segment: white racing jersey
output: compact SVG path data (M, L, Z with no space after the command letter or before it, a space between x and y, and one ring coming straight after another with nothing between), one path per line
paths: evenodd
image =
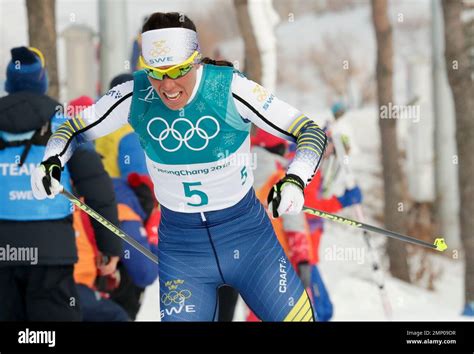
M198 67L196 85L184 109L173 111L167 108L153 89L143 71L135 73L133 80L112 88L92 106L84 110L76 117L63 124L48 142L45 159L55 155L65 164L78 144L84 141L90 141L113 132L129 122L138 135L146 156L148 170L154 184L155 194L159 202L168 209L183 212L204 212L223 209L235 205L252 188L253 178L252 170L258 167L250 152L250 140L249 135L251 123L272 134L297 143L297 153L287 172L297 175L305 182L309 182L318 166L326 144L326 135L314 122L299 111L276 97L261 86L229 67L219 67L207 64Z

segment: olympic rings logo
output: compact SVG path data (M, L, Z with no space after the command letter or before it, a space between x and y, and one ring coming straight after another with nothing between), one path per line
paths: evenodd
M159 142L162 149L168 152L174 152L180 149L183 144L189 149L193 151L200 151L206 148L211 140L217 136L220 130L220 125L216 118L209 116L202 116L196 123L195 127L192 122L185 118L179 118L173 121L170 127L166 120L160 117L156 117L150 120L147 125L147 129L148 133L152 139ZM215 124L215 131L213 134L209 135L200 125L204 120L209 120ZM165 128L160 132L158 136L152 133L150 127L154 122L162 122ZM195 134L204 141L200 147L191 146L189 142L194 136ZM185 122L189 127L184 134L175 128L176 124L181 122ZM173 147L166 147L163 141L168 138L172 138L178 142L177 146Z
M166 306L167 306L173 303L180 304L184 303L185 300L190 298L192 294L191 291L185 289L178 292L179 291L171 291L168 293L163 294L161 298L161 302Z
M149 51L150 55L155 57L157 56L164 55L169 53L171 49L167 46L165 46L166 41L164 40L159 40L161 41L157 41L153 42L153 44L154 48L153 48Z

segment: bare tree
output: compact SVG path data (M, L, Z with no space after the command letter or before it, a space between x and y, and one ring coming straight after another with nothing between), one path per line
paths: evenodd
M404 207L402 191L402 173L400 168L396 129L396 119L379 116L379 124L381 136L382 159L384 186L384 215L385 225L388 229L403 233L405 232L403 216L399 209ZM388 17L386 0L372 0L372 16L377 42L377 61L376 68L378 105L381 112L393 103L393 58L392 27ZM387 244L387 251L390 262L390 271L392 275L402 280L410 282L406 248L404 244L396 240L388 239Z
M463 6L461 1L442 0L445 28L445 53L447 74L453 96L456 118L456 137L458 156L458 177L460 192L460 224L461 240L463 245L465 257L465 299L466 303L474 302L474 195L474 115L474 93L472 77L472 69L469 59L467 38L463 28L461 17Z
M245 51L244 56L245 60L244 65L244 69L246 76L255 81L260 83L262 76L262 68L261 57L254 32L248 9L248 0L234 0L234 4L236 9L238 22L244 42Z
M335 97L346 100L353 107L358 107L368 103L372 103L375 99L375 79L373 71L367 67L365 58L358 57L351 49L352 45L356 40L351 33L343 32L336 32L331 35L323 35L321 39L321 44L318 48L314 48L310 51L311 55L309 59L315 66L318 71L320 77L326 86L328 98L328 102L333 102ZM355 85L360 93L360 99L356 99L351 91L351 85ZM326 53L331 53L330 57Z
M28 23L29 42L31 46L38 48L44 55L49 78L49 87L48 94L52 97L58 99L59 97L59 88L57 66L56 37L57 39L55 24L55 0L26 0Z

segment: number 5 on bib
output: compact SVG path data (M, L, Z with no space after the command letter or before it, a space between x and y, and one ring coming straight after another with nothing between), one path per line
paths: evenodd
M193 196L197 196L201 199L199 203L189 203L188 201L187 205L195 207L203 206L208 204L208 198L207 194L201 191L197 190L192 190L191 187L203 185L202 184L201 182L183 182L185 196L189 198L192 198Z

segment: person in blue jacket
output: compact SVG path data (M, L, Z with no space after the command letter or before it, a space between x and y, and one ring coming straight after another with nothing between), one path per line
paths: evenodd
M44 58L40 50L29 47L16 47L11 50L11 60L7 67L5 90L10 94L0 99L0 173L1 177L0 200L0 321L77 321L82 319L79 297L73 278L73 269L77 256L72 217L74 208L66 198L61 196L53 200L41 201L35 200L31 191L30 176L45 152L48 139L66 121L61 104L47 96L48 78ZM80 147L72 156L62 171L64 186L69 189L73 186L78 194L84 197L86 202L112 222L118 221L113 188L110 179L103 170L98 154L92 150ZM110 261L99 266L102 273L109 274L114 271L122 248L122 241L99 223L93 221L92 226L96 234L98 248Z

